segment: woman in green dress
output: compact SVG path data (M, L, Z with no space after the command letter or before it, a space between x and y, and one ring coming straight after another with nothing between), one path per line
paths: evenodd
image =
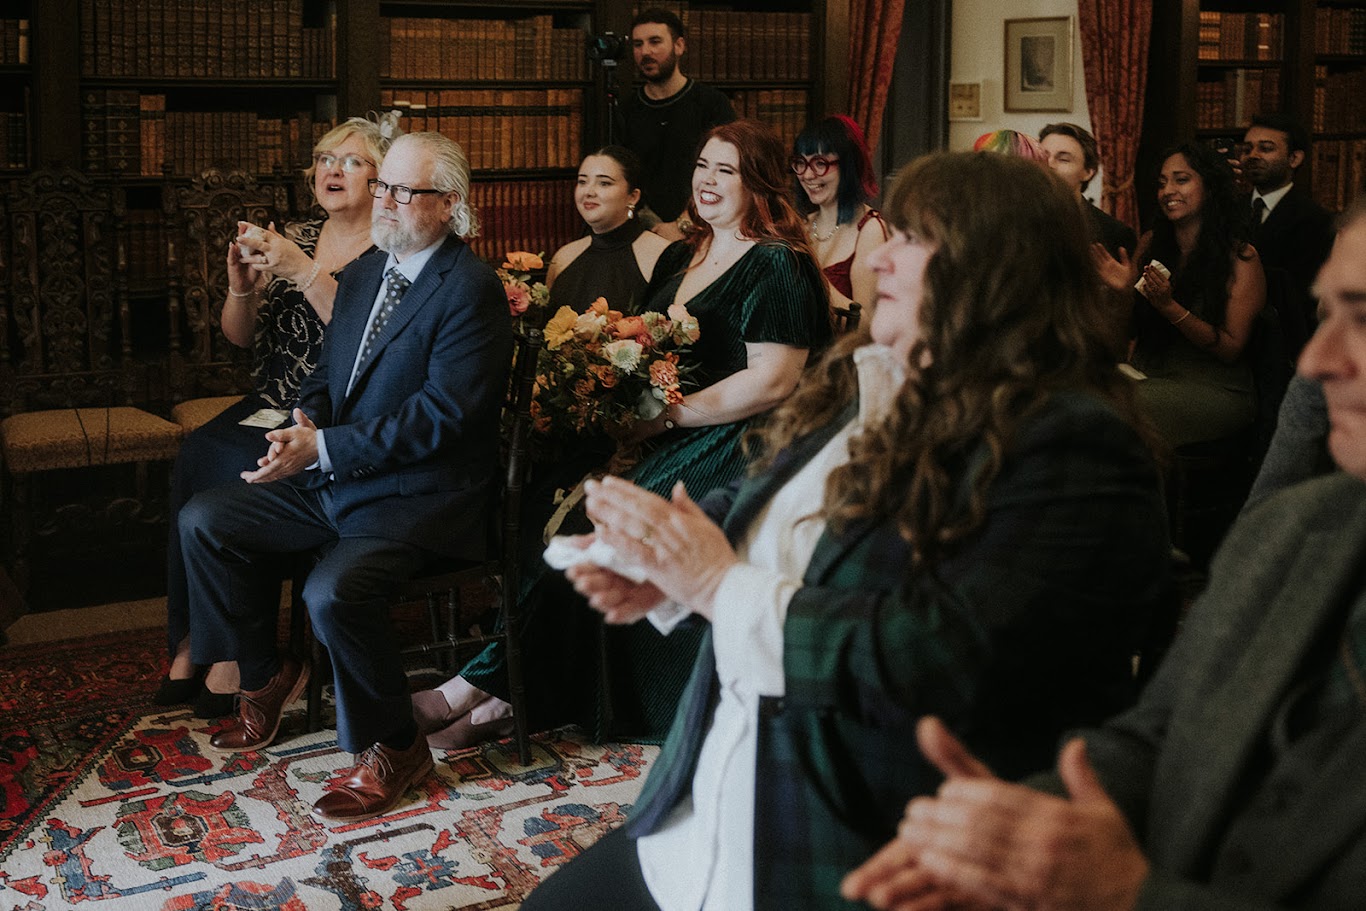
M653 420L637 424L624 444L640 446L644 457L625 475L644 488L664 494L680 479L695 496L738 478L748 463L740 440L756 418L772 409L793 391L811 352L829 341L828 299L801 220L791 201L785 149L772 129L757 121L739 120L713 128L705 138L694 168L689 214L696 229L662 255L647 293L647 309L661 311L682 303L698 321L702 335L692 349L697 387ZM699 637L661 636L652 627L611 629L602 641L600 621L558 573L540 572L524 593L523 655L529 675L546 685L528 685L533 727L576 719L601 736L609 732L662 737L695 657ZM443 686L413 695L416 717L434 746L457 749L511 732L502 649L492 645ZM588 530L581 509L568 515L560 529L565 532Z

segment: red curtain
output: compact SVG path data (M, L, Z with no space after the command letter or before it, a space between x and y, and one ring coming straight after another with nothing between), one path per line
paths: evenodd
M882 124L904 14L904 0L849 0L849 93L848 114L864 129L869 149L876 150Z
M1117 218L1134 227L1138 224L1137 199L1134 186L1134 169L1142 123L1153 4L1152 0L1078 0L1078 13L1087 98L1093 132L1099 144L1104 172L1102 206Z

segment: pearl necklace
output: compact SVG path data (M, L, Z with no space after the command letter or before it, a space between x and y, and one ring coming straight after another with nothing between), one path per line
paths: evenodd
M811 234L814 240L818 242L825 242L831 239L836 235L843 225L837 222L835 226L826 234L822 236L818 231L816 227L816 222L814 218L811 223Z

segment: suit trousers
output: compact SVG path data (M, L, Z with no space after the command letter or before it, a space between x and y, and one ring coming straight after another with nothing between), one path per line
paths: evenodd
M388 596L396 584L417 574L437 556L413 544L381 538L342 536L333 521L331 482L313 490L276 482L211 489L194 496L179 515L180 534L190 596L192 658L198 665L231 659L240 662L243 690L259 689L277 672L278 584L282 568L299 555L319 555L301 594L316 637L328 649L334 673L339 746L356 754L379 742L395 742L414 730L409 689L388 608Z

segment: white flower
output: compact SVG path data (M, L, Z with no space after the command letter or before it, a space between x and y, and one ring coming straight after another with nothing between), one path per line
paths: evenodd
M615 368L624 372L632 372L637 368L643 349L640 343L632 339L624 339L608 343L603 346L603 353L610 364Z

